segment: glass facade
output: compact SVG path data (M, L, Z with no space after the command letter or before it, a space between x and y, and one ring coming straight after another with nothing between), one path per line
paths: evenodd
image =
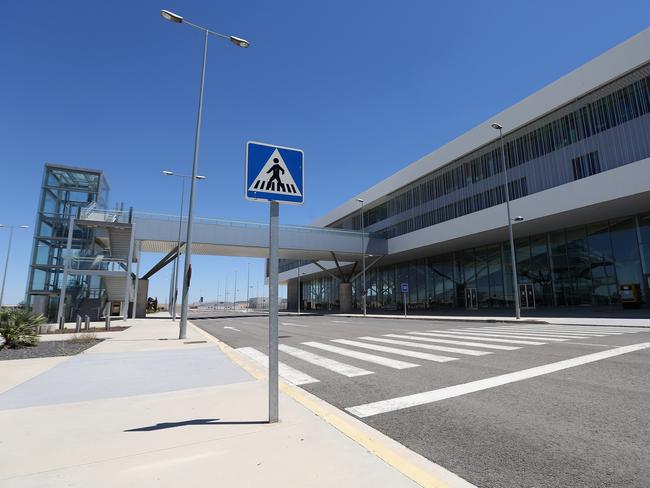
M650 66L646 65L603 87L575 100L563 107L504 136L511 199L516 199L646 158L650 156ZM499 141L494 141L442 167L387 196L383 202L377 205L368 204L364 216L365 229L384 238L391 238L503 203L505 199ZM347 229L360 229L360 218L357 212L333 223L332 227Z
M109 186L103 174L97 171L47 164L45 167L34 237L27 289L27 305L36 311L45 314L49 321L56 318L61 283L70 217L78 218L81 209L93 203L104 204L108 201ZM68 294L67 305L72 305L81 298L100 294L100 277L70 276L67 285ZM96 245L92 229L75 227L73 231L72 248L74 257L88 255Z
M514 241L519 285L532 287L535 307L552 306L608 305L620 303L619 288L621 284L638 284L645 303L649 301L648 281L650 266L650 213L613 220L596 222L546 233L519 237ZM402 309L404 301L400 288L400 283L408 283L407 305L410 309L431 310L454 307L481 308L512 306L513 300L509 246L505 241L396 264L368 269L366 276L368 309ZM338 281L331 277L324 277L302 283L302 295L306 308L327 310L338 307ZM354 307L360 307L362 283L359 277L353 284ZM475 290L476 304L467 304L467 290Z

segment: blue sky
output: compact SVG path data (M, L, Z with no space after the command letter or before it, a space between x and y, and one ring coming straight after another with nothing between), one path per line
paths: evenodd
M0 107L1 223L33 225L43 164L47 161L105 169L112 187L111 202L122 201L140 210L174 213L178 207L178 180L161 176L162 169L190 172L202 45L200 32L161 20L159 9L174 10L193 22L251 40L251 47L244 51L218 39L210 39L199 172L208 176L197 193L196 215L266 221L268 206L243 199L244 149L247 139L305 149L306 204L281 207L281 222L306 224L351 197L648 26L650 4L646 1L447 2L417 1L260 1L235 2L123 1L106 2L72 1L8 2L3 7L3 27L0 31ZM240 284L251 262L251 285L264 282L262 260L196 257L191 298L222 296L226 277L232 294L235 270ZM33 231L16 232L4 303L15 303L23 298ZM164 269L151 283L150 294L166 300L169 272ZM0 263L4 263L8 232L0 230ZM148 254L143 261L144 270L160 257ZM246 284L238 285L240 296L245 296Z

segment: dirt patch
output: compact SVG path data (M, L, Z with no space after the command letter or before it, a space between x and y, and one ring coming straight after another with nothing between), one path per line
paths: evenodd
M0 360L28 359L75 355L80 353L89 348L101 342L101 338L81 341L47 341L39 343L37 346L15 349L3 348L0 352Z
M117 332L125 330L129 328L125 326L111 326L108 331L103 327L92 327L88 329L84 329L82 326L80 333L85 333L108 332ZM62 330L56 329L55 330L48 332L42 335L46 335L67 334L73 333L76 331L73 329L66 329Z

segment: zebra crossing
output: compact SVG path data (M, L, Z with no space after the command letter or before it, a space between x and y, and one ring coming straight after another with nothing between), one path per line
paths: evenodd
M346 363L341 358L350 358L364 363L369 363L374 370L376 366L396 370L415 368L430 362L445 363L473 357L509 352L532 346L540 346L593 338L605 338L641 332L645 330L618 327L518 324L455 328L441 330L413 331L401 333L388 333L377 336L363 336L352 338L339 338L322 341L308 341L295 345L280 344L279 349L282 354L292 358L349 378L375 374L375 371ZM279 366L279 375L290 384L299 385L316 383L320 380L280 361ZM242 347L237 350L262 367L268 367L268 355L252 347ZM336 359L323 356L322 353L332 353Z

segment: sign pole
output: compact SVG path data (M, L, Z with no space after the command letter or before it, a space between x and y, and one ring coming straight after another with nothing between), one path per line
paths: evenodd
M404 309L404 317L407 317L407 305L406 301L407 299L407 293L405 292L403 293Z
M269 366L269 422L272 423L278 422L279 418L278 377L278 269L279 264L278 259L279 231L279 203L271 200L270 205L269 236L269 302Z

